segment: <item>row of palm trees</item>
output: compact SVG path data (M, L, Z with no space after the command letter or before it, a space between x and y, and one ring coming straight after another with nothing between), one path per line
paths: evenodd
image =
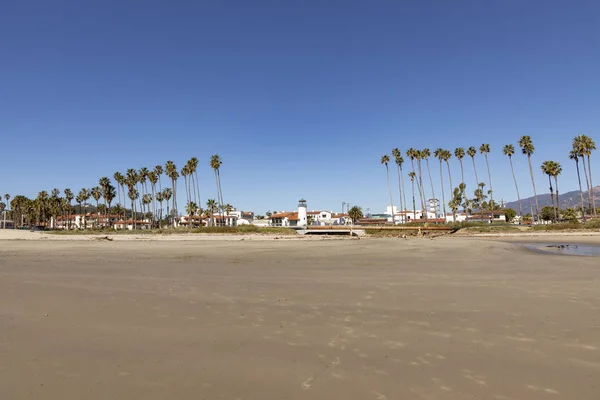
M441 188L442 206L444 217L446 213L446 200L443 173L444 165L446 166L451 192L459 191L466 194L463 159L467 156L471 158L475 180L474 200L466 198L463 205L466 212L474 205L475 209L488 210L492 213L498 206L494 201L494 195L491 171L488 158L491 149L489 144L485 143L477 148L473 146L467 148L459 147L455 149L453 153L449 150L438 148L433 153L433 157L439 160L439 169ZM581 134L574 138L569 156L576 164L579 186L581 194L581 209L585 219L585 204L579 164L583 166L585 181L587 186L588 208L591 215L597 216L597 211L594 196L592 192L593 186L590 159L591 154L597 147L591 137ZM429 149L418 149L410 148L404 154L411 160L411 170L408 174L412 188L412 199L413 219L416 219L415 184L421 207L423 217L427 219L426 206L427 196L423 181L423 159L431 187L432 198L436 198L434 185L429 164L431 153ZM548 176L549 180L550 192L556 220L558 219L559 200L558 183L558 177L562 172L562 167L558 161L545 161L541 166L542 172ZM525 135L519 139L518 144L522 154L527 157L535 201L535 211L531 209L531 213L539 218L541 211L539 204L531 157L536 149L530 136ZM391 153L397 168L400 210L407 210L406 192L404 188L404 159L402 153L398 148L394 148ZM524 216L519 189L512 160L515 153L515 145L508 144L503 147L502 151L508 158L518 199L519 209L519 215ZM478 153L484 156L486 162L489 190L485 193L486 182L479 180L475 158ZM453 155L460 163L461 181L459 186L454 188L449 161ZM380 161L385 167L391 210L394 209L392 192L389 174L390 157L386 154L382 156ZM456 210L456 198L455 194L451 198L451 209ZM553 194L556 187L556 198ZM489 194L489 202L485 201ZM551 182L554 178L554 188Z
M98 185L89 189L81 188L76 197L70 188L65 189L61 198L59 189L53 189L50 195L45 191L41 191L35 199L30 199L22 195L16 195L9 204L10 194L3 195L6 203L0 201L0 212L11 210L13 219L23 225L43 224L52 218L56 221L60 215L67 220L69 230L74 210L72 201L75 200L84 216L82 222L85 230L88 222L85 217L90 199L95 201L98 226L100 222L100 215L106 215L105 221L110 224L110 213L116 214L125 221L126 217L125 205L128 198L131 207L129 212L135 229L139 215L152 220L152 226L157 226L158 221L163 221L163 202L166 202L167 208L165 221L171 226L176 227L178 183L180 176L184 178L184 186L186 197L186 209L190 215L201 214L203 210L196 205L201 203L198 173L199 160L193 156L179 171L173 161L168 161L164 165L157 165L151 170L145 167L138 169L128 169L125 173L117 172L113 175L116 188L108 177L100 177ZM214 170L218 200L208 199L207 208L213 220L216 211L229 213L233 208L229 205L224 205L220 171L223 162L219 154L212 155L209 166ZM162 187L162 174L170 179L170 187ZM118 202L113 208L112 203L118 196ZM170 200L173 207L169 210Z

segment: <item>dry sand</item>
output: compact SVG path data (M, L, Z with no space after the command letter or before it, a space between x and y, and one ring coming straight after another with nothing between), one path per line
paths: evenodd
M0 241L0 399L8 399L320 399L600 399L600 258L535 254L516 245L488 239L442 238L438 239L297 240L101 241Z

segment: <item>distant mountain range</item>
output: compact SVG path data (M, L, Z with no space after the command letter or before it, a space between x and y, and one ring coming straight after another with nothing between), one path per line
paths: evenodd
M572 192L560 193L559 200L559 207L562 209L580 207L581 204L580 191L570 191ZM551 197L550 193L546 193L537 195L538 199L539 207L550 206L552 205ZM521 200L524 213L529 213L531 208L530 205L535 208L535 197L522 198ZM592 189L592 193L595 199L597 207L600 207L600 186L597 186ZM518 213L519 207L518 201L506 202L504 207L515 209ZM587 208L588 205L588 194L585 189L583 192L584 203Z

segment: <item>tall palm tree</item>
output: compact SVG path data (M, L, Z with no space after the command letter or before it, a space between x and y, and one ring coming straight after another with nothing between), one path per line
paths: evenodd
M553 222L556 222L557 218L557 212L554 201L554 194L551 177L553 176L555 172L554 170L555 166L553 161L544 161L541 166L542 171L548 176L549 183L549 187L551 198L552 206L554 214L554 217Z
M74 195L70 188L66 188L64 191L64 195L66 202L68 202L69 207L68 208L68 220L67 229L71 230L71 223L72 203L73 198L74 200Z
M171 199L173 195L173 193L172 188L166 188L162 191L163 194L163 198L167 205L167 219L169 216L169 202Z
M412 186L412 193L413 213L413 221L417 220L416 219L416 212L415 193L415 185L416 173L413 171L408 173Z
M560 215L559 190L558 181L558 177L562 172L562 167L560 163L558 162L553 162L552 175L554 179L555 183L556 193L556 206L557 214Z
M416 153L417 166L418 178L418 187L420 191L421 195L422 208L424 211L424 217L426 221L428 218L427 207L426 209L427 198L424 187L423 182L422 164L421 161L424 157L423 150L417 150Z
M154 171L158 177L159 188L159 192L163 192L162 191L161 174L162 175L164 171L162 165L157 165L154 167Z
M392 156L394 157L397 168L398 180L399 195L400 209L404 210L406 206L405 201L403 202L403 197L404 189L402 171L402 165L404 161L400 151L397 147L392 150ZM404 199L405 200L405 196Z
M490 151L490 145L485 143L481 145L479 149L480 153L484 155L486 163L490 188L489 192L490 196L490 209L493 213L493 188L492 184L491 173L488 159L488 155ZM492 221L493 219L493 214L492 215Z
M152 213L153 217L152 225L154 228L154 223L156 219L157 209L156 203L157 203L156 183L158 182L158 177L155 171L153 170L148 173L148 179L151 185L151 189L152 193L151 195L153 200L152 207Z
M577 175L581 202L581 208L582 216L584 221L586 220L585 213L585 207L582 188L580 173L579 162L579 155L578 151L574 148L570 151L569 155L569 159L574 160L576 164Z
M213 170L215 174L216 183L217 187L217 192L219 205L221 208L221 215L224 215L224 211L223 209L224 203L220 178L220 168L222 165L222 161L221 157L217 154L211 156L210 166Z
M591 152L596 149L596 143L589 137L580 133L573 141L573 148L576 148L582 159L584 168L584 172L586 176L586 181L588 188L589 208L592 215L596 216L597 214L595 203L595 197L593 193L593 187L591 163L590 161ZM587 158L587 167L586 164L586 156Z
M449 162L452 156L452 153L448 150L444 150L443 153L443 159L446 164L449 179L451 189L453 186L451 170ZM456 220L456 213L454 213L453 216L453 221L455 224Z
M464 172L463 163L462 161L465 155L465 149L461 147L459 147L455 149L454 153L455 157L459 160L461 171L461 183L465 184L464 183Z
M96 225L99 225L99 213L98 209L99 205L99 201L102 196L102 193L100 187L96 186L91 189L90 193L92 197L96 202Z
M384 164L386 169L386 175L388 188L390 199L390 204L391 220L392 224L395 224L394 215L393 203L391 187L389 177L389 170L388 165L390 161L390 159L388 155L387 154L381 157L381 164Z
M515 149L513 145L512 144L508 144L503 147L503 154L507 156L508 157L515 186L518 199L519 209L519 214L522 218L523 214L521 200L518 186L516 178L512 161L512 157L515 153Z
M443 168L442 164L444 157L444 153L445 153L444 149L440 148L439 148L434 151L434 157L438 159L439 160L440 168L440 176L442 195L443 210L444 216L444 220L446 217L446 209L445 192L443 180Z
M412 171L415 175L415 181L417 176L416 174L415 163L415 161L416 157L417 159L418 154L418 150L414 149L415 148L411 148L406 151L406 155L411 161ZM421 193L419 189L419 194L421 197ZM413 210L416 211L414 208L413 206ZM421 199L421 203L422 205L422 201Z
M78 201L80 205L80 213L81 211L81 206L83 203L83 219L84 229L87 229L87 201L88 201L90 197L90 193L89 192L86 188L82 188L79 193L78 197L79 199Z
M426 148L421 151L421 154L422 158L426 161L426 165L430 182L430 184L432 192L432 198L434 199L436 198L435 193L433 180L431 176L430 168L428 160L431 155L430 149Z
M165 167L166 175L171 179L172 185L172 196L173 200L172 209L171 213L173 213L172 224L174 228L176 223L175 218L177 215L176 196L177 198L177 187L176 183L179 176L176 165L171 161L167 161Z
M120 172L116 172L113 176L114 179L117 184L118 191L119 201L120 204L122 200L124 205L125 201L125 191L124 193L125 178ZM123 193L123 200L121 197L121 193Z
M199 165L199 161L197 157L192 157L189 161L190 166L190 170L192 174L192 178L195 178L194 187L194 202L197 204L201 204L200 194L200 190L197 170Z
M116 196L115 191L115 187L109 182L105 187L103 191L103 195L107 209L107 218L108 226L110 227L112 226L111 219L111 206L112 202Z
M162 203L164 199L162 191L158 191L155 196L155 200L160 204L160 208L158 211L158 227L162 227Z
M531 137L527 135L525 135L520 138L518 143L520 148L521 148L522 154L527 155L533 189L535 201L536 208L535 213L538 220L539 221L540 212L537 194L532 165L531 160L531 156L535 150Z
M127 187L128 185L128 196L131 201L132 215L132 220L133 230L137 229L137 217L135 209L135 200L137 200L139 196L139 192L136 188L136 184L132 181L129 181ZM124 220L124 224L126 225L126 223Z
M107 177L101 177L99 180L99 185L101 189L102 194L105 202L105 205L107 205L106 199L104 195L109 185L110 186L111 184L110 179Z
M215 224L214 214L216 209L217 209L218 204L216 200L214 199L208 199L207 204L207 211L209 212L210 218L210 222L211 226L214 226Z

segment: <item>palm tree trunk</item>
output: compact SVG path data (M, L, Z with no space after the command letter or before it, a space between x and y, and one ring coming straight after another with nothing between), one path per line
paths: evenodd
M592 207L592 199L591 201L592 195L591 188L589 179L588 175L588 171L585 159L585 157L581 155L584 172L586 183L588 194L588 210L591 216L592 214L593 216Z
M432 191L432 198L434 199L436 198L434 188L434 186L431 174L430 169L429 163L427 157L426 160L426 164L431 187ZM436 218L437 220L437 216L436 214Z
M540 212L538 200L537 195L536 187L535 183L533 170L531 162L531 157L528 153L528 161L532 183L534 194L536 209L536 216L539 223L540 219Z
M511 168L513 178L517 194L519 206L519 214L522 218L523 213L522 212L522 207L520 195L518 186L514 170L511 156L509 156L509 160Z
M200 206L201 205L201 201L199 185L198 175L197 171L194 171L195 178L196 182L196 187L198 199L197 204L198 205Z
M592 205L594 216L597 216L597 213L595 201L595 196L593 192L594 190L592 176L592 170L591 166L590 155L589 154L587 155L588 161L589 173L589 177L591 192Z
M447 167L448 174L449 176L449 180L451 188L451 195L453 198L453 191L454 191L451 174L450 166L448 161L447 159L445 160ZM456 214L457 213L453 212L453 223L456 223ZM445 219L445 216L444 217Z
M423 186L422 173L422 169L420 160L417 161L418 171L418 187L420 196L422 212L422 217L424 216L425 220L429 219L428 218L428 214L426 208L425 201L425 194Z
M229 212L225 210L225 205L222 192L222 187L220 179L220 169L217 169L217 173L219 185L219 191L221 202L221 214L222 218L225 214L228 216ZM227 223L227 221L225 221L225 226ZM220 220L223 221L223 218Z
M461 170L461 183L465 184L464 183L464 172L463 163L462 159L459 159L460 166Z
M403 170L401 166L400 167L400 172L402 191L404 208L407 209L407 204L406 199L404 182L403 177Z
M412 180L412 194L413 212L413 223L416 219L416 210L415 193L414 195L415 189L414 184L414 180Z
M397 163L398 182L399 194L400 211L404 210L403 209L402 198L402 194L401 175L400 167Z
M578 179L579 189L580 189L581 209L582 215L584 222L586 221L585 212L584 200L583 196L581 180L580 176L579 161L577 156L575 159Z
M490 206L491 216L491 220L493 223L493 188L492 184L491 173L489 165L488 156L486 152L485 157L488 174L488 177L490 185L490 191L489 189L490 197Z
M445 191L443 181L443 170L442 159L440 159L440 177L442 194L443 210L444 219L444 223L445 223L446 213L447 212L446 208L445 195Z
M557 215L556 209L554 201L554 194L551 180L551 176L548 174L549 183L549 187L551 196L552 207L553 205L554 218L553 222L556 223Z
M473 163L474 172L476 179L476 187L478 187L480 182L479 182L475 161L473 156L472 159L472 165Z
M393 226L395 223L394 216L393 203L392 194L389 176L389 169L387 163L386 165L386 173L388 188L390 199L390 204L391 210L390 208L391 216L391 220Z
M559 191L557 176L554 176L555 185L556 191L556 207L557 213L556 211L557 217L557 221L559 217L560 218Z

